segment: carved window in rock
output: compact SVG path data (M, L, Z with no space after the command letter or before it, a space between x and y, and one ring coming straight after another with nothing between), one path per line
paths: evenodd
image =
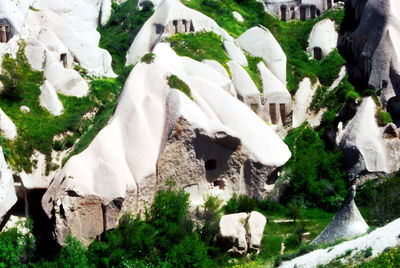
M313 52L314 58L318 60L321 60L323 56L322 53L322 49L319 47L314 47Z
M283 125L284 120L285 122L286 116L286 104L282 103L280 105L280 111L281 121Z
M220 190L224 190L225 188L225 182L222 180L215 180L213 183L214 187L218 187Z
M313 19L316 17L316 13L317 9L316 11L316 6L312 5L311 7L310 5L310 18Z
M281 19L282 21L286 21L287 19L287 7L285 5L281 5L280 9L281 13Z
M174 33L178 33L178 20L173 20L174 29Z
M60 53L60 60L62 63L64 68L67 68L68 64L67 66L67 55L66 53L62 53L61 55Z
M4 23L0 23L0 42L3 43L7 43L12 37L11 29L10 25L8 25Z
M388 81L386 80L382 80L381 84L381 88L384 89L386 89L388 86Z
M269 109L270 119L272 124L276 124L277 122L276 104L274 103L270 103L269 105Z
M301 6L300 9L300 20L302 20L302 21L306 20L306 8L305 6Z

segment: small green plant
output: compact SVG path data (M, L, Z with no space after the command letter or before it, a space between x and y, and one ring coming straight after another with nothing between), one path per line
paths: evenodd
M177 89L184 93L186 95L192 100L193 100L193 98L191 94L191 90L189 86L177 76L175 75L170 75L168 78L168 85L172 88Z
M142 62L149 64L153 62L154 62L155 56L155 54L153 53L149 53L145 54L141 59L141 63Z
M377 116L376 114L377 118L378 125L383 126L385 125L393 122L391 115L389 112L385 112L383 109L379 108L378 107Z

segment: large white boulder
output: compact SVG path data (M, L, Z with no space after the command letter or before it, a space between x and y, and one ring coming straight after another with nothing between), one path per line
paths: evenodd
M186 32L211 31L221 36L222 40L233 40L233 38L213 20L205 15L197 11L187 7L177 0L163 0L158 5L153 15L148 19L139 32L128 51L126 65L136 64L140 60L142 56L151 51L155 46L163 37L167 37L178 32Z
M242 256L247 253L248 247L246 239L246 233L245 225L248 218L248 213L238 213L236 214L222 215L219 225L220 231L219 237L220 243L226 244L227 247L229 247L228 252L234 255Z
M201 62L213 68L221 74L228 79L230 79L230 77L227 71L222 64L221 65L218 61L212 60L204 60Z
M5 138L12 140L17 136L17 130L15 125L12 121L4 112L0 107L0 130Z
M12 172L9 168L4 158L3 150L0 146L0 224L2 223L4 215L8 212L11 207L16 203L17 197L15 192L13 176Z
M339 147L344 153L344 157L350 173L355 175L365 171L372 172L384 172L389 173L397 171L400 167L400 139L396 137L392 138L388 138L384 137L384 128L379 127L376 120L377 108L372 96L364 99L362 103L358 109L356 114L346 126L343 131L341 123L339 126L336 141Z
M248 220L249 231L250 237L249 249L253 251L259 252L260 249L263 236L266 223L266 219L265 216L260 213L256 211L252 211Z
M236 40L243 49L250 54L254 56L261 57L267 65L267 66L276 77L286 86L286 56L279 44L270 31L264 27L258 26L249 29L241 35Z
M120 213L128 210L138 212L142 209L145 203L151 203L156 191L165 187L170 178L174 178L179 186L189 192L192 205L197 206L204 202L203 197L211 193L226 201L235 193L246 194L258 199L267 191L267 180L275 168L284 164L290 157L290 151L274 131L245 105L229 94L223 87L226 79L211 67L188 58L178 57L168 44L159 43L154 50L156 57L152 64L138 63L132 71L121 94L116 111L108 124L96 137L86 150L70 159L50 185L42 201L43 207L49 217L54 217L57 223L56 232L58 241L62 242L70 231L85 243L106 229L115 227ZM168 77L173 73L191 88L190 98L180 91L171 88L168 84ZM93 220L93 216L99 222L106 222L106 226L93 232L76 220L82 221ZM105 212L87 217L86 212L89 208L84 205L86 197L94 200L92 209L96 211L103 206ZM53 211L61 211L61 207L66 211L74 210L73 214L62 217Z
M45 108L52 114L56 116L61 115L61 114L63 110L63 106L57 95L57 94L54 88L48 80L47 79L41 87L40 86L41 91L40 100L40 104Z
M307 50L308 54L309 54L315 58L321 59L321 58L325 57L332 52L337 45L338 38L338 34L335 28L335 23L329 19L325 19L315 24L311 32L308 40L309 44ZM317 54L321 52L318 56Z
M224 41L223 44L225 50L230 58L235 61L239 64L245 67L248 65L247 59L246 57L240 48L237 47L233 41Z

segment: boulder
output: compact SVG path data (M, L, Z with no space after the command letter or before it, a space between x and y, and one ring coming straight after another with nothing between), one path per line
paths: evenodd
M367 232L369 227L361 215L354 201L356 189L354 185L350 191L348 195L339 209L333 218L328 225L312 242L312 244L320 244L327 243L331 244L341 239L350 239L363 234Z
M109 207L111 212L98 216L97 221L107 222L107 228L115 228L117 215L129 211L140 214L145 204L150 205L157 190L166 188L170 178L174 178L178 186L190 193L190 199L193 207L203 204L205 195L212 194L223 200L228 200L235 193L248 195L254 198L260 198L266 194L267 184L274 181L273 172L290 158L290 151L274 131L245 105L223 89L225 78L209 66L190 59L179 57L166 43L159 43L153 51L157 56L152 64L138 63L131 72L123 89L115 112L108 124L82 153L71 157L49 186L42 200L42 205L47 215L59 224L55 226L58 241L63 241L67 230L72 230L74 225L71 221L63 221L57 211L74 209L75 205L87 197L96 196L104 209L109 204L122 204ZM179 90L170 88L167 79L173 73L189 86L191 92L187 95ZM94 233L88 230L83 233L77 232L77 238L84 240L105 231L105 227L96 229ZM80 214L80 221L92 220L93 215ZM70 200L74 198L79 198L75 203Z
M17 202L17 198L14 186L13 174L6 162L3 153L2 147L0 147L0 226L3 224L4 217L11 208Z
M41 91L40 100L40 104L45 108L52 114L56 116L61 115L61 114L63 110L63 106L57 95L56 91L48 80L47 79L41 87L40 86Z
M258 26L249 29L241 35L236 40L238 43L245 51L254 56L263 58L264 62L266 63L269 70L286 86L286 56L279 44L270 31L264 27Z
M5 138L12 140L17 136L17 130L15 125L9 117L5 114L1 108L0 109L0 130Z
M20 108L20 112L21 111L25 113L30 113L30 108L26 106L21 106Z
M266 223L266 218L260 213L253 210L250 214L246 213L240 213L225 215L221 217L219 225L220 229L219 234L215 236L215 240L220 247L225 250L233 256L238 257L242 256L250 252L254 252L258 253L260 251L261 243Z
M353 17L349 17L348 27L343 29L343 32L339 38L339 47L347 59L349 70L349 79L359 88L368 88L383 89L380 96L383 104L386 105L392 97L397 96L400 89L400 51L398 47L400 40L400 1L395 0L366 0L362 1L346 1L346 14L353 14Z
M240 22L244 22L244 20L242 16L239 12L235 11L232 12L232 13L235 19Z
M201 62L213 68L225 77L225 78L230 79L230 77L227 71L224 67L223 65L218 62L214 60L204 60Z
M336 48L338 39L338 34L335 28L335 23L329 19L325 19L315 24L311 32L308 40L309 44L307 51L310 55L319 60L325 57L329 54Z
M244 54L241 49L237 47L233 41L224 41L223 44L225 50L230 58L235 61L242 66L246 67L248 64L246 56Z
M376 120L377 108L375 103L371 96L363 99L362 103L358 109L356 114L346 126L344 130L339 127L336 139L337 146L343 151L345 162L350 174L355 175L365 172L384 172L389 173L397 171L400 167L400 156L398 153L400 150L400 139L385 139L384 128L379 127Z
M249 250L259 253L263 236L266 223L266 219L265 216L260 213L256 211L252 211L248 220L249 231L250 237Z

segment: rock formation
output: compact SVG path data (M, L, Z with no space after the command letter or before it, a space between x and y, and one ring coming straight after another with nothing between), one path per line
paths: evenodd
M2 226L4 217L12 206L16 203L17 199L14 186L14 182L12 172L9 168L4 158L3 150L0 146L0 226Z
M332 243L343 238L350 239L363 234L367 232L368 226L363 218L360 213L354 201L356 187L352 186L351 190L341 206L333 218L328 225L312 242L312 244Z
M338 34L335 28L335 23L329 19L325 19L315 24L310 34L308 42L310 43L307 49L308 54L314 57L315 59L320 60L325 57L335 49L337 45L338 38Z
M253 210L250 214L246 213L239 213L226 215L222 216L219 224L220 230L219 234L215 237L215 241L224 249L233 256L242 256L249 252L259 252L266 222L266 218L260 213Z
M346 1L346 13L348 17L347 27L339 38L339 48L348 59L349 67L349 74L351 79L360 89L373 88L377 90L382 88L381 99L384 105L388 104L390 99L399 95L400 85L400 51L397 46L400 42L400 3L396 0L374 0L350 1Z
M42 201L43 206L48 216L55 220L57 238L60 243L64 241L66 233L70 232L86 243L105 230L115 227L120 213L129 210L139 212L145 202L149 204L158 189L162 189L171 178L190 194L192 205L202 204L204 195L211 193L224 200L229 199L233 193L245 194L255 198L260 198L266 194L267 184L274 183L274 170L285 163L290 158L290 152L274 131L244 104L232 96L224 89L230 82L214 69L191 59L178 57L166 43L160 43L154 49L155 59L152 64L138 63L130 75L124 88L114 115L107 126L101 131L85 151L71 158L51 184ZM190 87L190 96L169 87L167 78L172 74L176 75ZM86 226L82 222L96 221L94 225Z

